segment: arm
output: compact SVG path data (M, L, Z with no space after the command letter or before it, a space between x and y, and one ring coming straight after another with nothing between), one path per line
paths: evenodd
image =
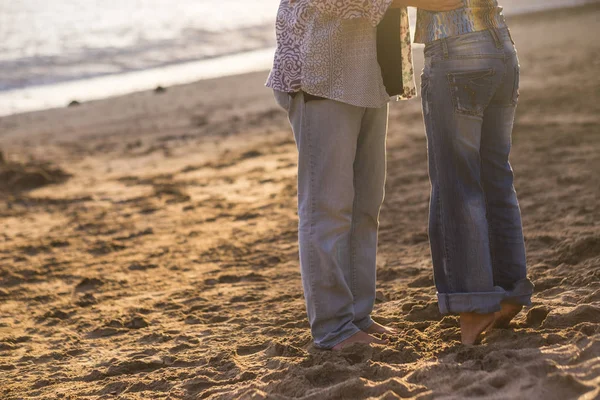
M431 11L447 11L459 8L464 5L462 0L372 0L368 1L362 0L308 0L308 4L313 7L319 12L336 16L343 19L367 18L373 27L378 25L388 8L399 8L411 6ZM298 0L290 0L291 4Z
M348 19L367 18L374 27L381 21L385 13L394 0L372 0L368 1L362 0L308 0L308 4L316 9L320 13L332 15L342 19Z
M391 7L397 8L404 7L409 7L409 6L431 11L439 12L444 11L448 11L463 7L465 6L462 0L393 0Z

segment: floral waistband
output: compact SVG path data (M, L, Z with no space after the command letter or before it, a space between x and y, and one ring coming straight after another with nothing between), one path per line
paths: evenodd
M493 6L491 7L468 7L446 12L431 12L418 9L417 23L414 42L418 43L428 43L435 40L488 29L497 28L503 28L507 26L501 7Z

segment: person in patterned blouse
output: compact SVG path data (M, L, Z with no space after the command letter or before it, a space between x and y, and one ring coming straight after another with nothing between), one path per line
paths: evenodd
M314 343L317 348L339 350L352 343L385 343L370 334L396 333L393 329L375 323L371 317L375 299L376 259L379 213L383 201L386 170L386 141L389 99L411 99L415 94L408 22L407 5L433 11L446 11L461 7L462 0L281 0L276 23L277 46L273 66L266 85L274 90L276 101L287 112L298 150L298 196L300 265L307 312Z

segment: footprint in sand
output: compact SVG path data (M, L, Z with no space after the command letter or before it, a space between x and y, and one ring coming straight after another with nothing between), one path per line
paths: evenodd
M600 323L600 307L591 305L587 305L580 305L568 312L563 314L551 313L543 320L542 328L547 329L553 329L570 328L582 323L592 323L596 324Z
M406 317L406 320L413 322L432 321L440 321L442 318L437 302L431 302L424 305L425 306L418 305L414 305Z
M88 253L98 256L106 255L115 252L123 250L127 247L115 241L102 241L98 240L91 249L88 250Z
M591 258L600 257L600 236L592 235L579 238L573 241L567 241L560 245L557 250L559 262L574 265Z
M54 309L47 312L43 315L37 318L37 322L46 322L46 325L54 325L62 320L66 320L70 318L75 312L66 312L60 309Z
M550 312L550 308L546 306L537 306L530 309L527 313L526 318L526 322L527 326L535 327L539 327L544 321Z
M408 287L413 288L433 287L434 286L433 275L431 274L427 274L417 278L409 283L408 282Z
M96 278L91 278L85 277L87 278L84 278L76 285L75 290L77 292L82 292L95 290L99 287L105 284L105 282L100 279Z
M302 349L296 347L292 345L280 343L281 342L275 342L266 347L265 355L270 358L277 357L305 357L309 354Z
M389 364L405 364L414 362L421 358L421 356L414 347L407 343L401 342L395 344L395 348L386 348L380 351L376 351L371 358L373 361L386 363Z
M149 326L149 324L143 317L139 316L134 316L128 321L124 324L125 327L131 329L141 329Z
M173 340L173 337L171 335L160 333L152 333L143 336L137 340L139 344L140 343L146 344L163 343L168 342Z
M79 296L77 301L75 303L77 306L82 307L88 307L93 305L98 304L98 301L94 295L90 293L83 293L85 294Z
M333 386L338 383L343 382L348 380L348 376L352 374L352 369L349 367L341 364L328 361L323 364L306 369L304 373L305 378L315 387L328 387ZM368 346L364 346L362 347L369 348Z
M129 265L128 269L132 271L146 271L146 270L158 268L158 264L152 264L137 262L135 262L130 265Z
M144 328L149 326L149 324L143 317L139 316L134 316L125 322L124 322L119 319L115 319L111 320L104 324L104 326L96 328L88 333L88 337L93 338L99 338L112 336L129 332L131 330L136 330Z
M102 396L117 396L126 391L130 384L131 383L125 382L111 382L103 387L103 388L96 393L97 395Z
M127 329L121 329L113 327L99 327L88 333L88 337L91 338L100 338L112 336L119 334L124 333L128 331Z
M268 343L264 343L262 344L248 345L238 346L236 350L236 354L239 356L247 356L258 353L264 350L268 347Z

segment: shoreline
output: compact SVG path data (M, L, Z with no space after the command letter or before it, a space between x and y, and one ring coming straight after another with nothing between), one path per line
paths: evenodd
M198 81L266 70L269 66L266 60L271 58L275 48L268 48L241 53L226 56L174 64L162 67L111 75L106 75L80 80L71 80L62 82L5 91L0 91L0 117L21 113L45 110L68 105L71 101L86 102L105 99L150 90L160 86L167 87L192 83Z
M0 117L64 107L73 101L80 103L106 99L151 90L159 87L168 87L193 83L200 80L215 79L261 71L268 71L271 65L275 48L263 48L247 52L200 60L174 64L161 67L112 75L104 75L87 79L78 79L5 91L0 91ZM561 7L557 4L550 9L534 9L516 14L508 14L507 19L512 20L530 18L559 10L569 10L583 8L593 8L600 4L599 0L581 0L584 4ZM422 45L412 44L417 50Z

